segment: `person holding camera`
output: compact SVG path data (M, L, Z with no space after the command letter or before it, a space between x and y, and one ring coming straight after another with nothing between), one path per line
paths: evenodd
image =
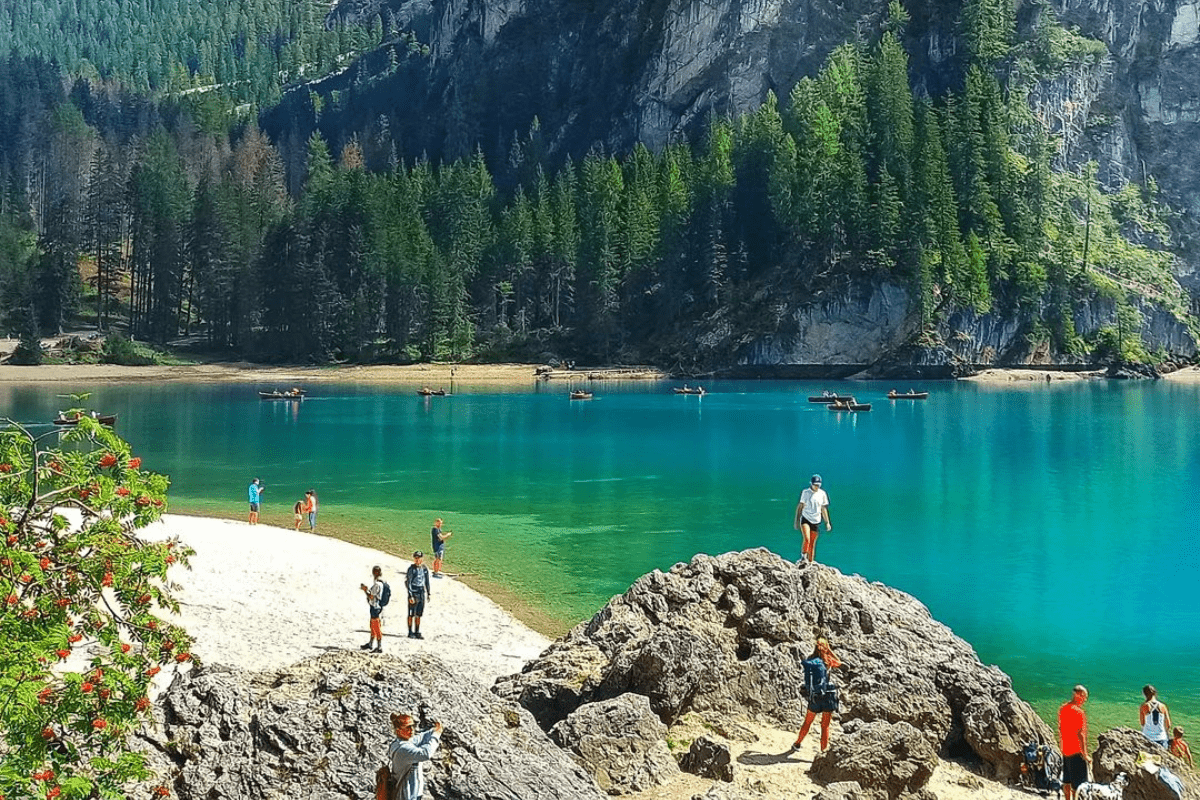
M423 763L431 760L438 747L443 727L440 722L433 722L430 727L417 732L415 719L409 714L392 713L390 719L396 737L389 746L387 758L390 772L388 782L388 800L423 800L426 785Z
M265 488L258 477L254 477L248 488L249 509L249 524L254 525L258 523L261 498L262 493Z

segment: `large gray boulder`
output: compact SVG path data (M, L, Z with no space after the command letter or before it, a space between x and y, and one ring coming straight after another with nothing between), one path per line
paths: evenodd
M527 707L547 730L579 705L632 691L646 696L658 717L670 725L689 712L758 718L785 728L799 728L804 714L801 659L813 650L817 635L826 634L845 665L832 673L841 690L841 719L909 723L941 753L975 752L990 777L1012 782L1019 775L1020 746L1027 742L1055 743L1054 734L1013 691L1010 679L996 667L983 665L969 645L931 617L927 609L910 595L822 565L793 564L764 549L715 556L701 555L664 573L655 571L640 578L624 595L615 598L590 620L575 627L517 675L498 680L495 691Z
M917 729L906 723L875 722L859 725L833 740L828 749L815 757L810 774L814 781L824 784L853 782L866 789L883 791L890 800L921 790L933 775L938 763L937 755L928 741Z
M557 744L574 754L601 788L612 795L630 794L665 784L679 775L680 770L665 740L667 728L653 712L645 696L629 693L613 699L582 705L550 730L550 737Z
M601 800L604 796L591 778L546 736L524 709L499 699L465 675L430 654L401 658L354 653L326 654L275 672L253 673L222 667L205 667L177 677L158 703L158 728L146 734L142 744L159 776L168 777L176 796L184 800L243 800L247 798L304 798L308 800L374 799L374 775L393 736L387 715L398 710L416 715L421 708L445 726L440 750L427 771L433 797L508 800L515 797Z
M1171 755L1164 749L1148 741L1141 732L1126 728L1113 728L1098 736L1098 746L1093 755L1093 779L1100 783L1109 783L1121 772L1128 774L1129 782L1124 792L1124 800L1177 800L1158 777L1140 766L1141 760L1148 756L1181 778L1185 786L1184 800L1200 800L1200 775L1183 761Z

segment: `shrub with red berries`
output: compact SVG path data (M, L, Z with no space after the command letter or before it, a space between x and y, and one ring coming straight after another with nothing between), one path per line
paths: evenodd
M192 551L175 541L147 541L137 533L164 513L168 478L141 469L141 459L132 455L126 442L85 414L77 426L40 437L11 422L0 429L0 643L0 685L10 686L0 707L0 797L123 797L130 782L149 780L142 755L131 751L126 737L150 715L148 689L161 664L191 661L191 638L170 617L179 607L169 591L168 570L175 563L187 565Z

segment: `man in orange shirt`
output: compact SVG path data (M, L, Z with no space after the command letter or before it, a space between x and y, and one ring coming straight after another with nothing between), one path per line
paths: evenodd
M1090 759L1087 753L1087 721L1083 706L1088 697L1088 690L1082 685L1075 685L1072 699L1059 708L1059 726L1062 755L1064 759L1063 772L1063 784L1064 800L1072 800L1076 786L1087 782Z

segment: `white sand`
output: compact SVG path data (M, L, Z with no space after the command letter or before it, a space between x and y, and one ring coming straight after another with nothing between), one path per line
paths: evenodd
M204 661L255 670L280 668L325 651L357 648L368 640L369 608L359 584L371 582L371 567L380 565L393 596L383 615L384 651L393 654L429 650L489 686L497 677L514 673L548 646L551 641L522 624L486 597L450 578L434 579L421 628L424 640L407 639L404 572L412 562L332 538L263 525L169 514L142 534L149 538L176 536L196 551L191 570L173 569L171 579L182 586L176 594L181 603L180 623L195 637L194 653Z

